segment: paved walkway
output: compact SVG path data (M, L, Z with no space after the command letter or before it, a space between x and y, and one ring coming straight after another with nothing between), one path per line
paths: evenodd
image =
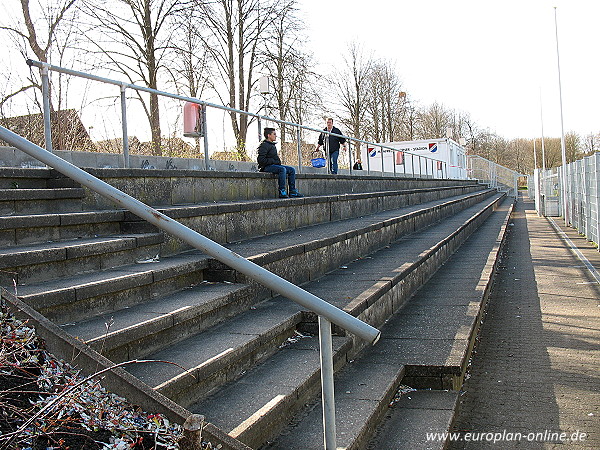
M490 298L488 310L470 368L470 376L465 382L459 413L456 418L454 430L459 432L461 441L449 443L450 449L515 448L600 449L600 284L553 227L549 219L538 217L532 202L526 197L520 199L516 207L499 274ZM574 230L562 226L562 218L553 219L587 259L600 272L600 253ZM466 439L479 440L465 443Z

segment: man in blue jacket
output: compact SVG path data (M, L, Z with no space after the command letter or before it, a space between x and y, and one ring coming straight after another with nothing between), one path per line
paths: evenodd
M273 173L278 175L279 198L298 197L303 197L296 188L295 183L295 171L294 167L282 165L277 150L275 143L276 139L276 132L274 128L266 127L263 133L265 139L258 148L258 160L259 171ZM286 177L289 188L289 196L286 188Z
M338 174L338 158L339 156L340 144L342 145L344 150L346 150L346 139L342 137L325 133L321 133L319 137L317 146L315 151L318 151L321 146L325 146L325 153L329 155L329 172L333 174ZM337 128L333 126L333 119L328 117L326 128L322 131L325 131L336 134L341 135L341 131Z

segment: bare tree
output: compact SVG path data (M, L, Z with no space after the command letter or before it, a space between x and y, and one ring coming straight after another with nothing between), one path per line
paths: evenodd
M439 138L446 137L446 130L453 125L453 113L438 102L435 102L420 112L420 124L419 137L423 139Z
M582 145L582 151L588 155L598 151L600 151L600 133L595 134L590 132L583 140Z
M577 133L573 132L569 132L565 134L565 141L566 159L568 164L582 158L583 156L583 152L581 148L581 138Z
M29 0L20 0L20 9L21 17L5 17L4 20L13 20L12 24L1 25L0 29L8 32L16 50L25 58L32 57L41 62L62 65L63 61L73 60L71 52L75 46L76 38L73 28L76 12L74 6L76 0L62 0L47 2L37 1L33 6ZM60 74L50 78L49 86L50 90L49 103L54 131L53 136L53 147L64 149L73 144L61 123L64 115L57 115L54 111L59 111L65 107L67 96L67 83L63 82L63 78ZM0 110L5 117L4 106L16 98L33 91L33 103L37 105L37 110L42 111L40 96L42 87L37 72L32 70L25 80L11 77L6 80L11 82L4 85L6 90L2 94L0 100ZM42 130L29 130L33 133L39 134ZM30 135L24 137L31 138L34 136Z
M399 116L406 112L404 108L406 98L401 96L401 83L392 64L384 60L374 62L368 75L368 93L365 105L368 113L368 123L369 137L378 142L392 141L400 137L400 133L396 123Z
M333 77L333 85L335 94L342 108L341 119L342 124L349 130L349 134L356 138L361 139L366 136L366 129L364 122L365 117L368 92L368 81L372 65L372 56L364 54L363 50L358 43L351 43L344 58L346 69L339 72ZM360 157L358 148L356 158Z
M215 0L211 2L198 1L197 5L206 26L202 37L206 48L225 87L223 92L217 84L212 85L223 104L236 109L249 111L256 70L262 63L259 57L260 44L265 39L266 27L270 25L273 15L275 5L273 0L262 2L258 0ZM242 157L247 157L245 143L250 120L248 116L229 112L238 151Z
M184 10L175 20L175 29L181 32L176 33L171 43L173 52L173 56L166 67L170 74L176 91L184 95L200 99L208 86L210 77L208 73L209 69L208 56L200 36L202 26L193 9L189 8Z
M83 10L93 20L90 29L94 29L90 43L96 48L96 52L101 58L101 63L122 74L132 83L142 82L151 89L158 89L160 75L173 32L172 24L175 16L191 4L186 0L115 0L108 5L102 0L83 0ZM158 95L150 92L148 101L140 92L136 92L148 119L152 137L152 153L156 155L162 154L161 143L161 128ZM97 32L102 33L102 38L97 38Z
M47 63L51 62L52 53L58 52L58 56L62 56L71 36L69 27L72 17L67 14L73 11L72 7L76 0L65 0L52 4L46 5L39 2L37 4L41 20L36 20L32 13L29 0L20 0L22 19L12 25L0 26L0 30L8 31L16 47L24 58L30 56L31 51L37 60ZM17 92L21 92L32 87L42 88L37 80L30 79L30 85L19 88ZM16 94L12 93L8 98ZM43 26L38 25L41 21Z
M303 50L303 44L306 40L303 23L297 13L296 0L289 0L276 7L273 21L266 31L268 37L265 42L264 59L266 63L264 70L274 82L274 105L267 111L276 115L282 120L303 124L311 106L315 104L317 98L312 87L317 84L311 81L316 78L316 74L310 70L312 57ZM284 143L289 130L287 126L281 125L281 139Z

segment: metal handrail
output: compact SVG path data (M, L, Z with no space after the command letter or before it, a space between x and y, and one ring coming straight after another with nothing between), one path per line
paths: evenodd
M34 66L39 68L41 72L44 103L45 135L46 150L52 152L50 124L49 93L48 72L53 71L114 85L119 86L121 91L121 103L123 138L123 153L125 161L125 167L129 167L127 127L125 96L125 89L132 89L197 104L204 106L245 115L258 119L259 137L262 133L260 126L261 120L269 121L288 126L306 130L344 138L356 145L365 144L367 149L371 146L411 155L411 158L418 157L419 175L422 176L421 169L421 159L425 159L426 165L426 175L428 174L427 167L427 160L440 161L404 150L399 150L392 147L330 132L326 130L311 127L233 108L190 97L170 93L146 87L107 78L53 65L48 63L27 59L26 62L30 67ZM205 167L209 170L208 144L206 126L204 122L204 149ZM298 171L301 172L301 142L298 138ZM352 153L349 145L349 171L352 175ZM367 153L367 172L371 171ZM381 151L382 163L381 171L383 175L383 151ZM414 164L410 166L414 176ZM396 175L396 168L394 163L394 175ZM206 120L205 114L202 120ZM446 162L442 162L445 167Z
M145 204L57 156L28 141L22 137L5 128L0 126L0 139L19 149L86 187L103 196L174 236L255 280L279 294L288 298L316 313L319 317L319 333L321 352L321 368L325 441L325 449L335 449L335 417L333 383L333 357L331 331L331 322L336 324L372 344L377 342L381 334L379 330L269 271Z
M525 175L489 160L478 155L467 155L468 175L472 178L479 178L485 181L487 178L489 186L498 190L505 186L509 192L509 196L516 198L518 190L518 178L526 176ZM475 168L473 162L478 161L482 163L482 167ZM501 171L505 175L503 176L497 172Z

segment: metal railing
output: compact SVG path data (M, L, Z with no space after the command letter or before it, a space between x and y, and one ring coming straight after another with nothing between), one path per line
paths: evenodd
M477 155L467 155L468 173L469 178L475 178L480 180L487 185L500 191L506 192L510 196L516 198L518 191L518 179L524 175L493 162Z
M529 177L528 186L532 193L530 197L535 198L536 209L541 216L563 216L566 225L576 229L589 240L600 246L600 156L598 152L594 154L566 165L566 181L564 180L562 167L547 169L536 169L533 177ZM564 211L567 211L567 218L564 217Z
M121 191L57 156L32 143L3 127L0 127L0 139L41 161L68 177L128 210L145 220L238 271L244 274L285 297L316 313L319 317L319 329L323 408L324 437L325 449L334 450L336 446L335 414L333 380L333 356L331 330L332 322L372 344L376 343L380 336L380 331L340 309L228 249Z
M46 150L52 152L50 109L49 72L53 71L117 86L120 90L122 133L122 149L125 167L129 168L129 149L127 129L126 90L130 89L197 104L204 108L212 108L248 116L257 120L258 130L258 135L262 136L261 124L263 120L297 129L298 172L302 173L302 158L300 130L304 130L344 138L348 141L349 173L353 173L352 145L357 146L375 147L395 152L401 152L405 156L410 156L412 162L410 175L419 177L428 176L434 177L441 173L441 178L447 178L448 171L446 162L442 161L440 170L435 169L439 163L438 160L388 146L329 132L325 130L310 127L270 117L204 101L199 99L161 91L142 86L98 76L57 66L42 62L28 59L27 64L31 67L36 67L41 70L45 142ZM204 158L205 169L210 169L206 113L202 114ZM393 165L393 172L384 172L383 150L381 156L381 170L371 169L369 158L367 158L367 173L373 172L392 173L397 176L396 164ZM402 175L408 175L404 165ZM417 158L418 164L414 164L414 158ZM418 167L418 173L414 168ZM325 159L329 160L328 154Z

